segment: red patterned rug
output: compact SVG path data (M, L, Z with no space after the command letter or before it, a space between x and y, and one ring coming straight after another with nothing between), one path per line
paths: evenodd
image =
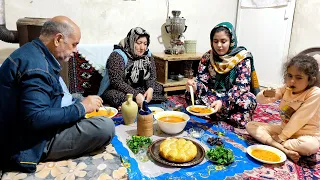
M268 180L273 179L292 180L296 179L301 180L305 179L309 180L314 179L320 179L320 150L318 153L314 155L307 157L302 157L298 163L296 164L289 160L285 161L285 163L276 165L268 165L266 164L258 168L241 173L236 175L232 177L228 177L225 179L245 179L256 180L264 179ZM278 109L279 102L274 103L265 105L260 104L259 103L253 116L253 121L256 121L270 123L278 123L281 121ZM223 126L232 131L233 131L251 144L259 143L253 139L245 130L241 130L235 129L231 126L223 122L222 121ZM172 96L168 98L168 99L176 104L186 106L183 94L178 96Z

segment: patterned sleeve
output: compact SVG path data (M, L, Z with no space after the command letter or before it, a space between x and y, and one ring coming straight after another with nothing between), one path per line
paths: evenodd
M211 54L208 53L204 54L199 63L197 76L196 77L197 86L197 90L196 94L198 98L199 97L205 95L207 95L206 94L208 90L208 81L210 77L209 71L208 69L208 65L210 61L208 57L210 57L210 55Z
M107 64L108 71L109 75L110 85L113 89L118 90L125 93L132 93L134 98L139 92L139 91L130 86L125 80L124 78L125 70L125 64L123 58L118 53L114 52L109 56L109 58Z
M156 77L157 79L156 72L156 67L155 62L153 57L151 55L150 60L150 78L146 81L147 89L149 88L153 88L154 91L156 87Z
M245 59L239 63L235 68L237 68L236 71L237 76L235 80L235 82L233 86L228 92L227 97L228 97L228 101L232 102L236 102L242 95L243 94L250 91L251 75L251 64L249 59Z
M208 88L209 90L208 85L210 76L208 68L210 54L207 51L202 57L199 63L198 70L196 78L197 89L195 93L195 98L197 102L197 104L200 103L201 97L206 96L207 96ZM192 103L191 102L191 97L189 92L187 91L186 90L185 96L188 104Z

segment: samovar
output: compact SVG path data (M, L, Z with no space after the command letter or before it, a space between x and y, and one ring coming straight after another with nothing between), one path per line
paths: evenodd
M173 17L171 17L169 16L166 21L166 27L165 25L166 32L170 34L170 41L171 47L165 50L165 53L168 54L183 54L184 52L184 48L183 43L180 39L184 38L183 33L186 31L187 27L185 24L186 19L183 17L179 17L182 11L174 10L172 12Z

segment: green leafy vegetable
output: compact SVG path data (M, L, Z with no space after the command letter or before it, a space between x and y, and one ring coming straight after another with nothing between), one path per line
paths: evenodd
M127 139L126 141L127 145L134 154L138 153L139 149L142 147L148 147L152 142L151 138L143 136L132 136L132 138L131 139Z
M208 150L206 153L207 157L212 161L218 164L222 165L226 165L232 163L234 160L234 155L231 149L227 149L222 146L217 146L216 148Z

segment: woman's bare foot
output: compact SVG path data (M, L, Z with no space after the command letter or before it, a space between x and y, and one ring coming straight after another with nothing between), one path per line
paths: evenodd
M295 163L297 163L299 160L301 156L300 157L299 153L291 150L286 149L285 152L286 155Z

